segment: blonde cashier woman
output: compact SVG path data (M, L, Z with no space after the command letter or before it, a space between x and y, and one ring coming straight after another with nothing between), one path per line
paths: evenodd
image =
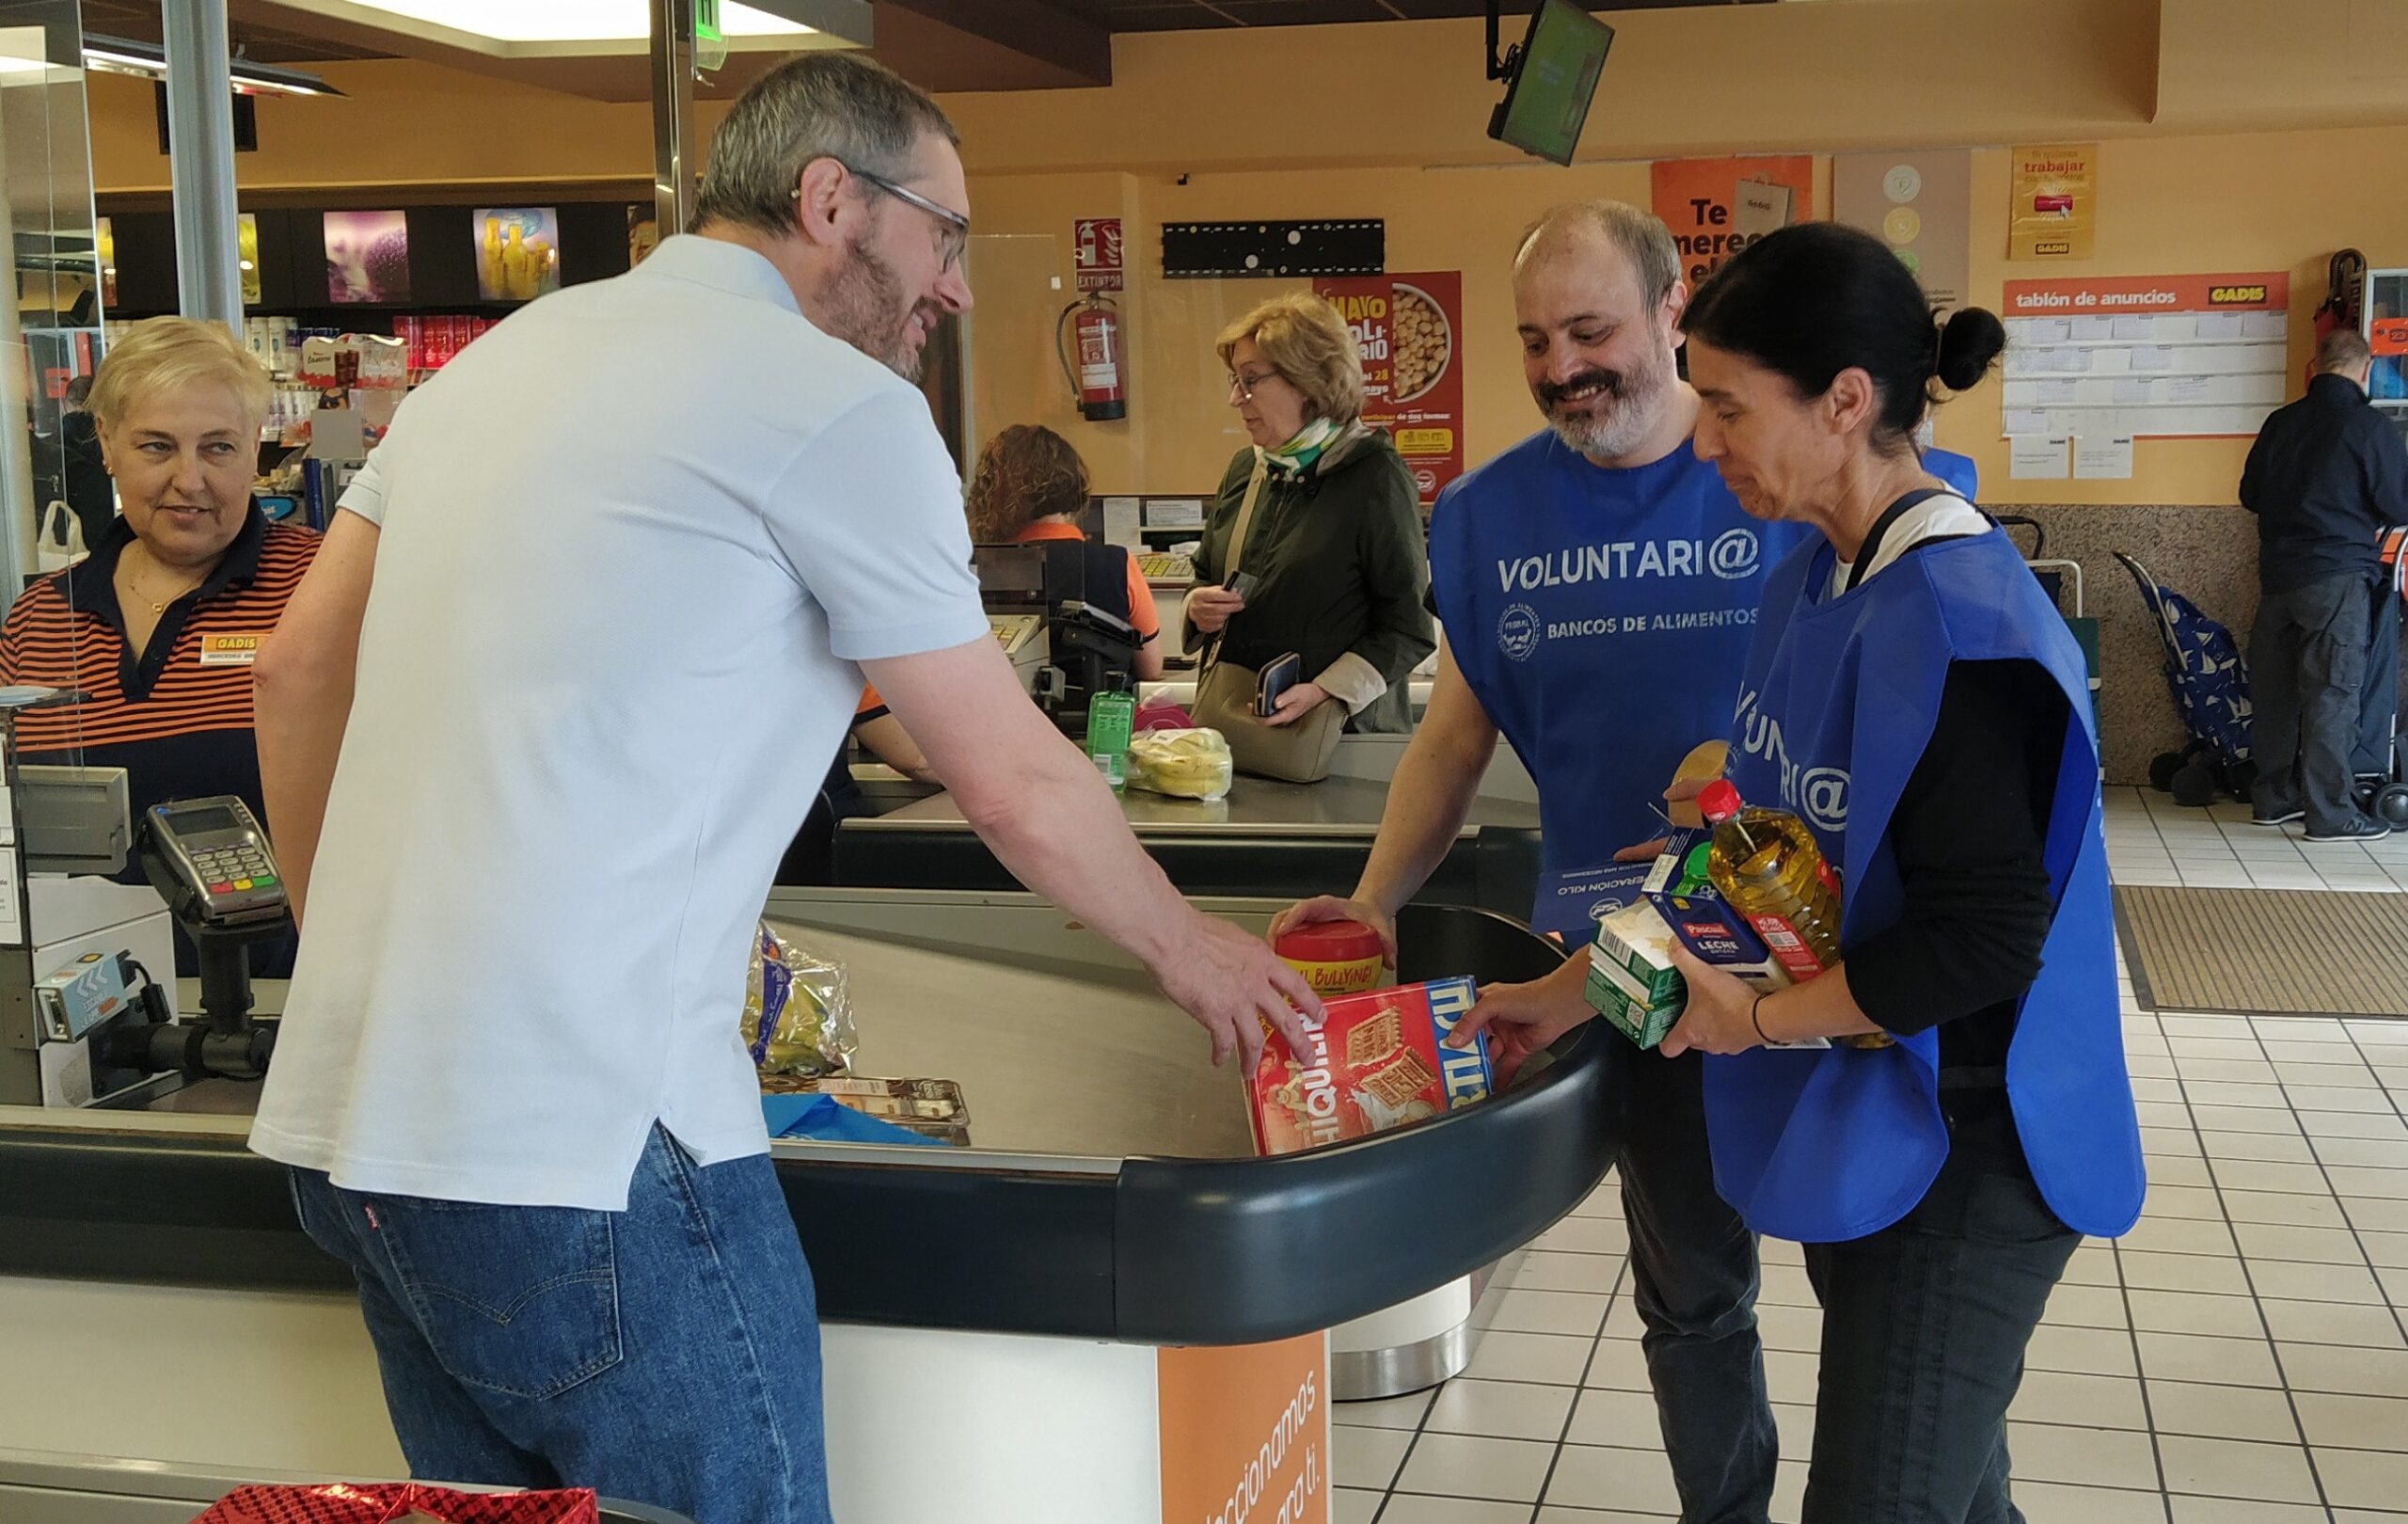
M2081 653L2001 531L1924 470L1911 440L1939 384L1958 392L1981 381L2004 343L1997 319L1972 310L1935 325L1913 278L1877 239L1833 224L1785 229L1749 247L1703 288L1682 318L1702 409L1694 443L1751 514L1819 532L1771 573L1740 688L1729 773L1743 798L1799 812L1844 879L1843 960L1813 981L1766 995L1684 956L1689 1003L1664 1051L1703 1051L1707 1133L1717 1188L1753 1230L1800 1242L1823 1312L1820 1389L1802 1524L1994 1524L2013 1520L2005 1419L2020 1378L2025 1346L2083 1234L2115 1237L2137 1220L2145 1183L2135 1111L2123 1060L2092 721ZM1897 1040L1881 1049L1767 1047L1877 1030Z

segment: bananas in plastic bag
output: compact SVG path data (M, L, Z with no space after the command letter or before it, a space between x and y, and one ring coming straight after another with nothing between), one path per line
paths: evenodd
M742 1030L744 1042L760 1073L823 1076L846 1073L857 1043L844 966L813 952L763 921L757 928L750 960Z
M1196 728L1149 731L1133 737L1128 756L1128 783L1152 792L1210 802L1225 798L1230 789L1234 762L1227 739L1217 729Z

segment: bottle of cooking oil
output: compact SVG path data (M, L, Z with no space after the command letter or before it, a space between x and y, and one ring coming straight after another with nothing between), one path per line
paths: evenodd
M1701 791L1697 804L1712 831L1709 875L1721 898L1755 929L1797 983L1838 962L1841 900L1835 880L1808 826L1788 812L1746 805L1728 780L1717 780ZM1862 1034L1838 1040L1845 1045L1862 1048L1888 1047L1893 1040L1882 1034Z

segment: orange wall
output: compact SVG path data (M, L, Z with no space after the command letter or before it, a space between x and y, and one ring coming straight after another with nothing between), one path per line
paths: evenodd
M2145 129L2154 107L2159 0L1828 0L1819 4L1660 9L1612 14L1619 35L1584 139L1583 157L1599 161L1769 149L2000 142L2031 130L2104 134ZM1339 165L1518 164L1522 156L1482 135L1499 87L1484 79L1482 25L1474 20L1132 35L1117 40L1110 88L948 97L974 168L991 171L1106 167L1180 170Z
M981 243L972 274L979 297L974 338L980 389L974 416L983 433L1013 421L1043 421L1065 432L1089 458L1101 491L1182 492L1211 486L1238 443L1212 340L1221 324L1281 287L1273 281L1163 281L1159 274L1159 223L1184 219L1376 215L1386 219L1389 268L1464 271L1468 456L1478 461L1537 426L1514 341L1507 262L1517 230L1551 202L1581 195L1648 199L1646 164L1194 175L1186 187L1160 175L982 176L973 188L981 230L1016 236ZM2305 361L2309 318L2322 293L2325 258L2347 244L2384 262L2408 264L2408 200L2375 189L2383 166L2408 162L2408 126L2216 136L2115 139L2102 148L2101 215L2096 259L2035 267L2005 261L2006 152L1974 152L1972 289L1976 300L1996 304L2004 280L2033 276L2283 270L2292 275L2294 370ZM1980 462L1987 500L2010 502L2230 503L2246 440L2142 440L2131 481L2019 483L2009 479L1995 382L1940 410L1939 439ZM1078 421L1051 351L1053 325L1069 287L1071 219L1117 214L1129 219L1133 287L1123 301L1132 335L1132 419L1105 425Z
M1481 77L1478 23L1446 22L1129 36L1117 42L1111 88L948 97L964 135L981 234L974 270L974 416L983 433L1022 420L1063 427L1089 456L1100 490L1194 491L1212 485L1237 442L1211 337L1275 283L1162 281L1157 227L1166 219L1378 215L1387 220L1390 268L1464 271L1467 452L1481 459L1536 426L1514 349L1505 268L1514 232L1547 205L1576 195L1647 199L1647 159L1683 154L1967 144L1974 152L1972 292L1985 301L2023 273L2141 274L2282 268L2292 273L2297 354L2333 248L2353 245L2379 263L2408 263L2408 202L2385 184L2408 149L2408 0L2287 0L2281 31L2267 30L2263 0L1826 0L1819 4L1632 11L1613 17L1621 32L1577 167L1534 166L1480 134L1497 89ZM327 65L349 100L260 102L261 150L237 165L246 189L642 181L648 173L647 106L598 103L411 61ZM1114 214L1129 227L1132 420L1096 426L1075 421L1052 343L1069 283L1070 219ZM1941 410L1941 441L1976 455L1994 501L2229 502L2244 442L2144 441L2132 482L2019 484L2008 481L1994 387ZM2004 262L2005 143L2104 139L2098 257L2078 265L2010 266ZM165 189L148 84L99 75L91 80L95 177L102 191Z
M256 103L260 150L237 156L237 183L246 190L311 187L649 179L651 155L649 105L602 103L427 64L400 60L328 64L311 69L348 94L341 98L259 97ZM87 75L95 189L103 193L167 190L169 164L159 149L152 84L140 79L98 73ZM724 108L706 105L705 131Z

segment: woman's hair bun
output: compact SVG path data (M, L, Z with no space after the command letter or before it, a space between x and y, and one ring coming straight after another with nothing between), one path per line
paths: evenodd
M2002 323L1994 313L1979 308L1964 308L1951 313L1941 330L1938 342L1937 377L1952 392L1962 392L1980 383L2003 352L2007 339Z

